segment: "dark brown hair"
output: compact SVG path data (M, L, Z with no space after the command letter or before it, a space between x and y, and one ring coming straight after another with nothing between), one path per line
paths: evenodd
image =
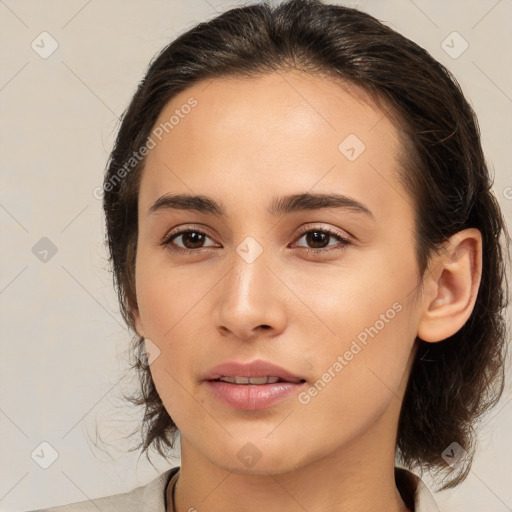
M449 236L470 226L479 229L483 238L483 272L474 310L466 323L456 334L438 343L429 343L417 338L418 349L401 410L397 439L397 454L404 465L440 473L449 479L442 489L458 485L468 474L474 454L476 420L499 400L503 390L506 349L505 307L509 303L504 254L510 240L499 206L491 189L492 184L482 150L476 117L454 77L424 49L367 14L353 9L312 0L289 0L275 7L263 3L232 9L187 31L162 50L153 60L122 118L116 141L108 163L104 184L104 209L106 216L108 247L123 317L135 333L131 308L136 305L134 274L138 226L137 207L140 178L144 163L143 157L127 169L126 165L145 144L163 107L178 93L200 80L231 76L255 76L264 73L293 69L316 75L335 77L363 89L392 111L403 139L400 176L414 203L416 218L415 243L419 274L424 277L432 253L437 252ZM133 366L138 369L141 382L140 394L129 399L145 408L140 447L147 453L152 445L163 457L170 453L178 430L157 393L147 364L137 356ZM449 466L441 454L455 441L469 454L455 468ZM136 335L133 341L134 353L140 353L143 340Z

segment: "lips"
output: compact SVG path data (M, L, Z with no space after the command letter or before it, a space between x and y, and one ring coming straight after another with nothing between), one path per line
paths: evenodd
M304 388L306 379L272 363L261 360L256 360L249 363L233 362L224 363L213 368L204 375L205 388L208 392L208 396L232 410L254 411L276 407L285 407L288 402Z
M221 364L213 368L204 375L203 380L212 381L217 381L222 377L241 377L246 379L238 379L240 384L247 383L247 378L277 377L279 382L299 383L307 381L303 376L296 375L285 369L267 361L260 360L256 360L249 363L244 363L233 361Z

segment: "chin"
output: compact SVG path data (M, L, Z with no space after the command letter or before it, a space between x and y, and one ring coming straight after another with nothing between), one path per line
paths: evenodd
M273 442L269 442L267 430L258 436L230 438L230 442L222 443L215 443L216 451L212 453L210 444L203 452L213 464L229 472L246 475L277 475L290 472L307 464L308 454L302 450L297 450L297 443L293 442L288 445L285 440L276 437Z

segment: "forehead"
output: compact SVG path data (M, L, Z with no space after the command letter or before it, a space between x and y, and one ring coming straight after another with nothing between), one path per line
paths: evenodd
M215 195L226 203L226 190L241 193L242 189L252 189L252 196L285 193L295 193L315 189L316 193L337 191L356 196L363 194L367 201L389 210L393 199L408 200L397 179L398 162L397 154L401 146L400 136L391 119L363 90L340 80L310 75L295 71L271 73L254 77L218 78L198 82L176 95L162 110L153 130L156 145L148 154L141 184L141 199L149 201L166 192L191 192Z
M236 137L228 142L245 141L249 136L253 137L255 151L260 149L257 143L264 143L270 150L281 134L295 135L288 143L290 147L299 146L304 138L314 137L341 138L349 130L362 139L368 139L371 131L382 123L379 132L387 132L391 138L398 135L391 122L365 91L340 79L316 76L296 71L282 71L250 77L227 77L201 81L186 89L174 97L161 112L156 125L163 125L175 114L181 114L171 131L174 139L186 130L187 143L201 143L208 147L212 141L227 142L226 136ZM193 99L198 103L189 114L182 115L181 110L189 110L186 105ZM245 147L244 152L250 152L252 147ZM171 135L167 131L161 136Z

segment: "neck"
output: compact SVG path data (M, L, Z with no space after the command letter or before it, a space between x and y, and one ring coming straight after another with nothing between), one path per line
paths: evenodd
M341 511L362 512L377 510L388 512L409 512L396 487L394 476L395 448L395 437L388 434L394 432L380 423L373 430L335 451L290 471L273 474L266 472L262 474L249 471L242 473L234 469L215 465L200 452L185 438L181 438L181 468L174 495L175 512L188 512L192 510L207 510L211 512L223 512L230 510L249 512L305 512L337 512ZM385 422L385 417L380 419Z

